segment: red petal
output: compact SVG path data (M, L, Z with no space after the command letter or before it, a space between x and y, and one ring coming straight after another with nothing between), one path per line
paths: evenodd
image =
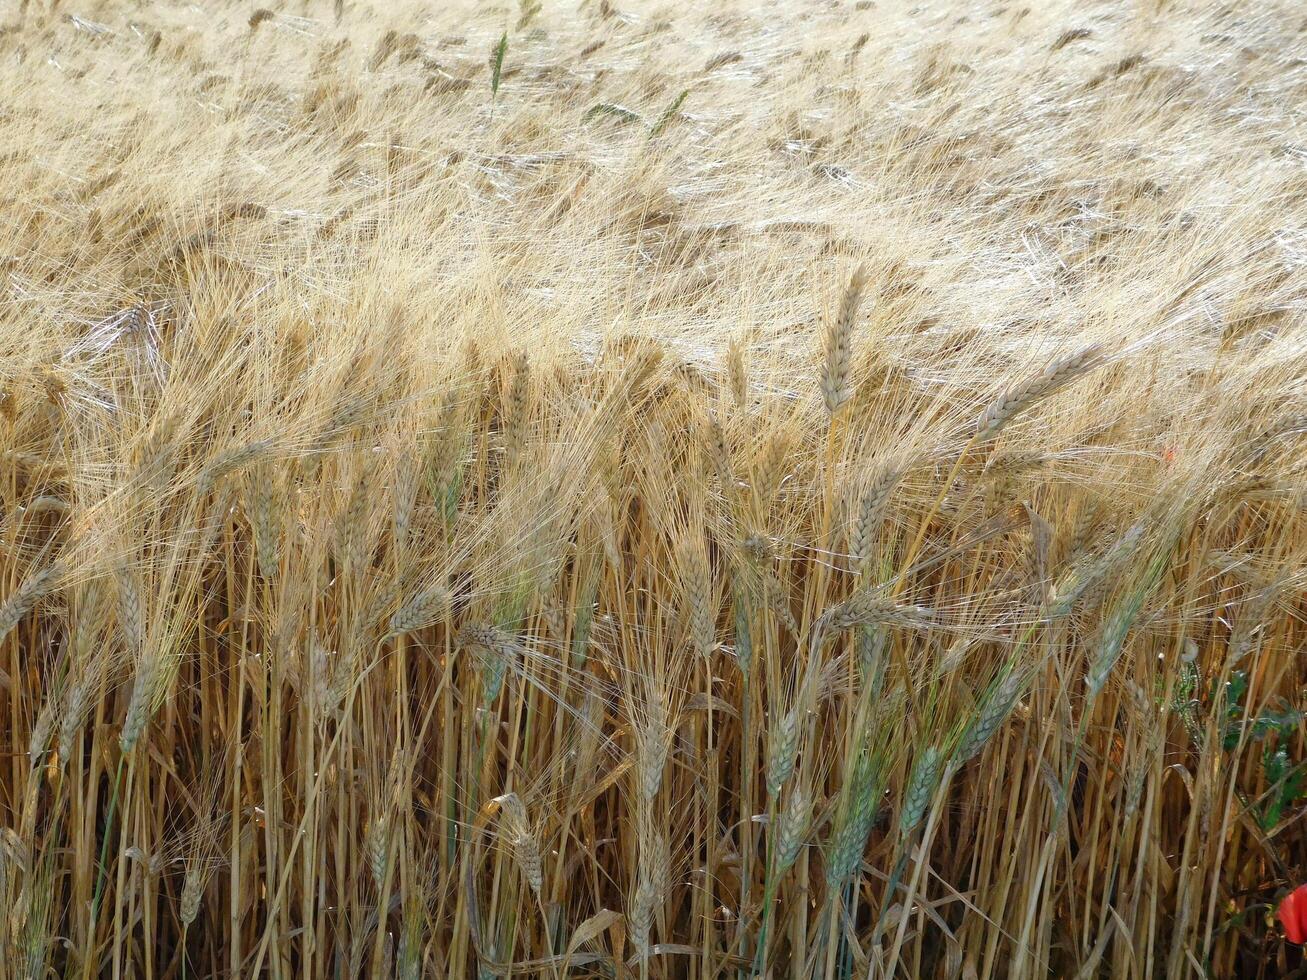
M1295 899L1294 908L1298 934L1299 938L1295 941L1299 943L1307 942L1307 885L1300 885L1293 893Z
M1307 885L1303 885L1288 895L1282 900L1278 911L1279 917L1284 926L1287 940L1296 944L1303 944L1307 939Z

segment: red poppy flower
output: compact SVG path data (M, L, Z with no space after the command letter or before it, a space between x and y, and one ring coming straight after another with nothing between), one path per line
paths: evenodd
M1298 887L1281 901L1278 911L1279 917L1285 928L1286 937L1291 943L1302 944L1307 941L1307 883Z

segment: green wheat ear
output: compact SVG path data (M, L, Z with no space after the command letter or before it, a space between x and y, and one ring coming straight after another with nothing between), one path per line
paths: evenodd
M492 71L491 80L492 99L497 96L497 92L500 84L504 59L507 51L508 43L507 33L505 30L493 51L491 67Z
M663 112L650 130L649 138L652 139L660 134L663 129L670 123L685 101L690 93L688 88L681 92Z
M629 108L613 103L602 102L591 106L582 117L582 121L586 122L595 117L601 115L610 116L622 122L642 122L640 115Z

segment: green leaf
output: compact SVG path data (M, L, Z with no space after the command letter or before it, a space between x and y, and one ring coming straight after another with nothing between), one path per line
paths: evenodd
M1259 817L1258 821L1263 830L1271 830L1279 823L1285 810L1299 801L1307 790L1307 776L1303 762L1291 765L1287 749L1282 746L1274 749L1269 747L1264 750L1262 758L1263 773L1272 795Z
M1248 694L1248 675L1246 670L1235 670L1226 683L1226 712L1232 717L1243 714L1243 695Z
M1300 764L1285 781L1281 795L1285 805L1288 806L1298 802L1307 794L1307 775Z
M1268 749L1263 758L1263 769L1267 782L1273 786L1279 784L1284 778L1288 770L1288 755L1286 749L1281 747L1273 752Z
M1246 710L1242 702L1248 687L1248 681L1246 673L1242 671L1235 671L1225 685L1225 714L1226 722L1222 745L1227 752L1238 746L1242 730L1242 720ZM1253 731L1255 736L1257 726L1254 722ZM1214 698L1217 692L1213 691Z
M491 67L492 71L491 84L492 98L496 96L500 83L503 65L508 45L507 31L506 30L493 51Z

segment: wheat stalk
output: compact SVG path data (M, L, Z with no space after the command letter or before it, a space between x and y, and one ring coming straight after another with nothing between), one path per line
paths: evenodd
M4 31L0 332L0 723L11 743L0 767L0 976L241 976L539 976L1172 976L1190 959L1214 978L1294 968L1272 910L1303 873L1295 799L1307 676L1301 649L1305 557L1301 258L1302 160L1293 3L1265 0L1255 17L1226 16L1208 3L1167 5L1167 53L1116 0L1088 20L1066 2L977 24L862 3L767 5L765 18L676 3L649 17L623 2L337 6L334 26L291 4L243 11L97 0L95 15L20 2ZM1256 117L1227 62L1255 49ZM807 298L838 262L828 310ZM1174 75L1202 98L1175 98Z

